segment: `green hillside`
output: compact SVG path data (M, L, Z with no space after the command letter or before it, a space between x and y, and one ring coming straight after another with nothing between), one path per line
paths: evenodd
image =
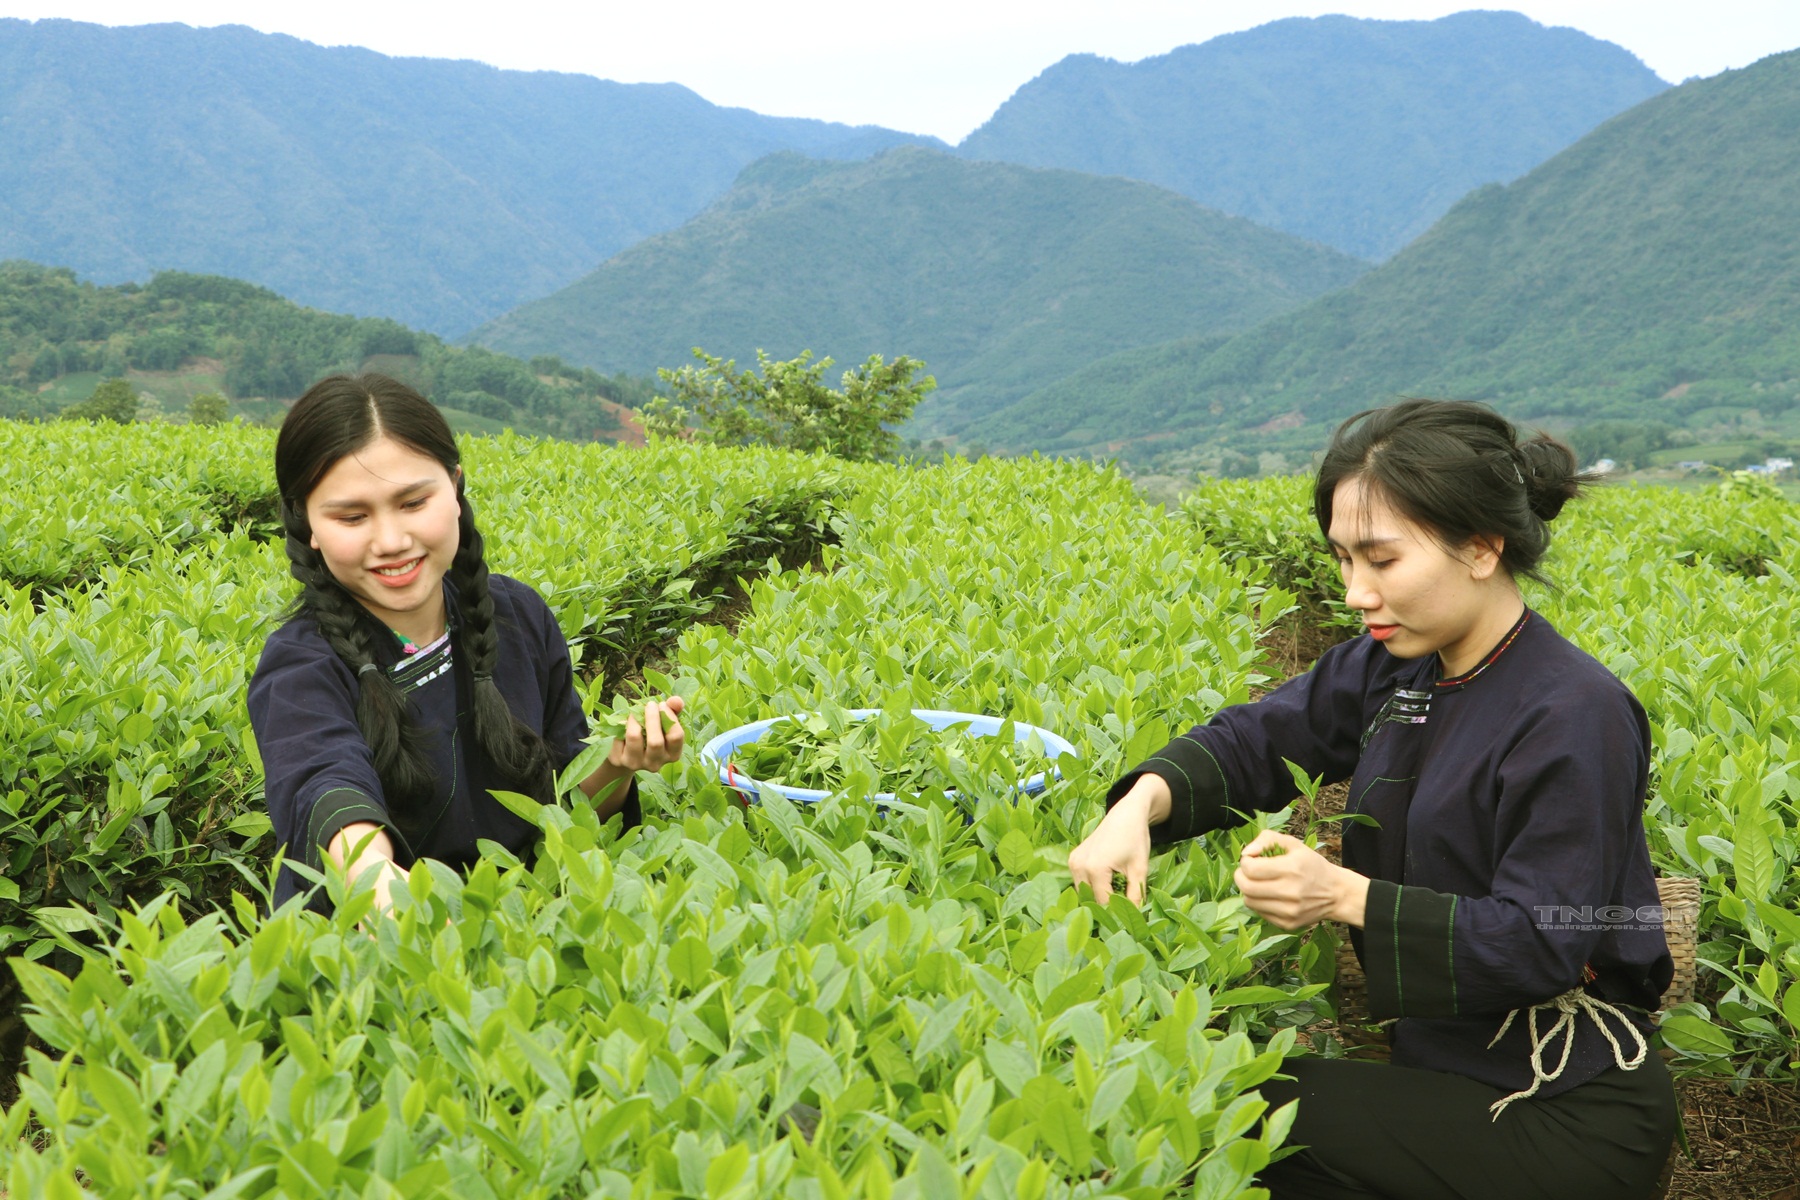
M1379 21L1340 16L1285 19L1129 64L1085 54L1068 57L1025 85L957 148L964 156L1124 176L1160 184L1210 206L1368 258L1383 259L1417 236L1472 188L1525 173L1617 113L1668 86L1628 51L1570 28L1547 28L1517 13L1471 11L1431 21Z
M1333 422L1360 408L1409 393L1491 400L1509 413L1565 428L1601 420L1661 421L1705 441L1733 433L1800 431L1800 51L1670 90L1615 119L1512 186L1486 186L1469 196L1412 246L1350 286L1221 345L1198 339L1104 361L977 423L967 434L998 446L1117 453L1145 459L1216 440L1250 451L1319 446Z
M724 191L744 164L778 149L857 158L912 136L881 129L775 117L715 105L677 84L624 84L566 73L503 71L476 62L394 58L356 47L324 47L239 26L200 29L174 24L113 28L62 20L0 22L0 258L62 263L105 284L144 277L166 267L246 278L307 304L335 311L385 315L443 334L455 334L569 282L638 238L679 225Z
M606 370L636 374L685 362L693 346L748 361L759 347L782 359L808 349L846 364L876 353L922 357L941 387L917 419L922 433L940 432L1043 386L1103 356L1199 329L1239 330L1353 279L1364 265L1340 253L1213 212L1163 189L1128 181L963 160L926 149L900 148L863 164L822 163L791 154L771 156L746 170L731 191L691 223L624 251L582 281L478 329L471 340L522 356L549 353Z
M522 432L580 440L609 439L620 429L618 404L643 400L651 390L646 380L611 379L550 360L527 363L485 350L456 348L390 320L355 318L303 308L265 289L230 278L161 272L148 283L102 287L78 280L73 271L12 260L0 263L0 417L45 418L90 394L104 377L126 377L168 414L183 411L194 393L211 391L231 398L239 415L269 418L319 376L334 370L378 369L407 379L423 389L464 428L487 432L510 426Z

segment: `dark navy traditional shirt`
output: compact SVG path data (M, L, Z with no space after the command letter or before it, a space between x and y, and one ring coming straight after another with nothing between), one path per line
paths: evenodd
M476 861L478 838L497 842L521 857L530 857L538 830L493 799L490 789L519 790L499 772L474 740L470 672L453 651L458 614L453 588L444 585L452 634L410 656L386 627L367 613L380 668L389 672L406 695L436 771L437 789L430 803L414 814L391 812L357 720L358 679L307 616L297 616L270 636L249 686L248 707L264 768L265 792L274 829L289 858L318 869L331 838L352 822L369 821L386 826L402 868L429 857L461 869ZM499 644L493 679L514 715L545 738L559 773L583 748L590 729L575 693L569 648L549 607L531 587L502 575L489 575ZM296 872L283 868L274 897L277 906L309 887ZM634 780L623 812L628 826L642 821Z
M1393 1063L1461 1074L1511 1092L1533 1082L1526 1014L1521 1013L1498 1045L1487 1048L1507 1015L1578 988L1623 1009L1641 1032L1673 975L1643 823L1650 741L1646 713L1622 682L1530 611L1478 666L1457 678L1440 678L1437 655L1402 661L1368 636L1331 648L1312 669L1251 704L1230 707L1171 743L1112 787L1110 806L1146 771L1167 780L1173 798L1168 822L1151 829L1158 845L1242 822L1244 813L1278 811L1294 798L1286 759L1329 783L1351 780L1347 811L1374 817L1380 828L1344 823L1342 864L1370 878L1364 927L1351 935L1367 978L1369 1008L1375 1019L1400 1018L1391 1028ZM1591 1015L1578 1015L1569 1064L1538 1096L1559 1095L1615 1064L1614 1053ZM1616 1018L1602 1015L1630 1057L1637 1044ZM1552 1070L1563 1048L1560 1034L1545 1057ZM1539 1013L1540 1033L1549 1030L1554 1012Z

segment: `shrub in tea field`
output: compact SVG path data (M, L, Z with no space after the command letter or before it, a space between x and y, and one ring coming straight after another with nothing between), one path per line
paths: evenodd
M234 866L266 850L258 764L244 706L244 689L262 645L295 591L276 526L244 513L274 514L271 435L267 430L0 424L0 440L10 451L0 491L13 500L0 556L0 860L0 952L25 942L33 955L51 949L52 925L71 901L106 917L128 897L145 900L166 888L189 900L218 899L245 882ZM832 461L770 452L734 453L674 445L638 454L507 437L468 442L470 486L493 546L493 565L542 589L576 649L598 666L612 646L635 646L667 635L716 601L720 582L763 561L775 547L816 542L844 481Z
M0 591L0 717L18 737L0 747L8 806L0 836L19 895L0 900L15 950L61 947L80 969L16 961L40 1039L0 1133L0 1183L19 1196L421 1196L1242 1196L1286 1132L1255 1094L1311 1017L1329 947L1264 927L1233 894L1234 847L1255 830L1214 834L1157 857L1145 908L1093 905L1068 888L1066 852L1098 819L1097 797L1122 768L1258 685L1269 630L1298 606L1328 617L1333 567L1317 550L1303 489L1286 480L1208 490L1174 518L1140 504L1123 479L1085 465L1031 459L903 468L670 445L625 453L501 438L467 444L471 489L499 568L539 587L590 668L682 629L667 671L645 671L645 687L682 691L691 743L743 722L832 706L986 712L1055 730L1079 746L1044 793L1019 796L1002 773L971 770L884 809L858 784L816 806L770 796L744 810L695 753L642 783L651 824L620 835L588 810L517 805L543 827L542 851L529 867L491 846L467 877L425 865L393 920L361 925L372 898L333 879L337 914L263 913L241 895L208 912L220 881L260 876L255 759L242 716L242 681L289 588L279 547L189 483L139 494L144 520L186 521L182 534L46 538L42 560L64 571ZM1738 489L1701 495L1605 491L1562 517L1550 569L1561 586L1528 599L1633 687L1651 712L1656 748L1648 826L1659 869L1702 878L1706 1001L1668 1017L1664 1034L1693 1067L1741 1074L1792 1072L1800 1020L1794 643L1800 527L1784 502ZM749 605L730 625L688 624L738 574ZM593 713L616 707L608 678L590 671L581 688Z
M841 1195L1157 1195L1191 1184L1201 1196L1238 1196L1284 1135L1285 1118L1256 1134L1264 1107L1254 1094L1312 1009L1293 937L1267 931L1231 896L1229 848L1202 847L1166 862L1144 911L1079 901L1061 859L1092 818L1097 781L1187 722L1248 693L1263 616L1289 607L1285 592L1248 587L1181 525L1140 506L1116 476L1047 462L818 474L818 460L787 460L815 481L803 522L829 518L828 572L774 571L751 584L751 612L736 629L690 628L676 658L699 734L742 719L846 696L1001 712L1073 733L1085 754L1063 760L1065 782L1034 798L974 785L880 813L851 794L806 811L774 799L743 813L692 757L644 785L667 824L612 839L585 808L539 810L545 849L530 870L495 851L468 879L420 868L401 919L359 932L367 897L344 898L334 918L292 911L265 917L240 898L226 917L158 898L143 908L62 905L56 938L87 962L73 977L21 963L37 1033L59 1056L33 1055L0 1155L15 1192L54 1195L82 1183L95 1194L246 1195ZM526 534L536 511L546 558L566 558L586 525L544 497L581 491L589 474L530 476L482 510ZM785 1136L795 1102L820 1110L810 1139ZM574 637L599 626L584 602L563 607ZM503 478L495 443L475 480ZM41 1127L35 1148L14 1140L28 1118ZM239 554L272 553L241 536Z
M359 930L371 896L342 894L335 918L289 910L266 919L249 907L186 921L166 902L119 920L119 932L72 979L32 963L21 966L37 1032L60 1056L34 1053L0 1137L0 1177L18 1195L159 1195L487 1197L1022 1196L1239 1196L1285 1132L1286 1115L1257 1133L1265 1108L1252 1089L1278 1067L1291 1033L1262 1044L1211 1019L1265 998L1230 986L1262 952L1255 921L1177 879L1142 912L1081 904L1060 884L1026 883L978 908L961 898L955 871L923 876L874 836L867 810L806 815L776 801L744 815L713 788L687 817L613 841L585 809L544 811L544 849L530 870L494 852L465 879L445 870L419 868L397 919ZM885 834L903 845L956 841L962 823L930 809L888 817ZM818 1110L808 1136L791 1136L796 1104ZM19 1141L28 1116L39 1124L35 1147Z

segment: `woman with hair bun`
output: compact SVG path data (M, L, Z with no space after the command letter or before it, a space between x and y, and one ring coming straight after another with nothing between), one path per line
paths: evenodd
M589 729L575 692L568 645L546 603L529 586L489 570L453 434L441 413L417 391L384 375L322 378L295 403L278 434L275 467L291 571L303 588L287 621L270 636L250 684L248 700L273 825L289 859L317 870L329 859L355 878L373 870L377 907L390 908L390 888L421 857L461 867L475 861L478 839L488 838L523 856L538 832L491 797L491 790L510 790L553 804L556 776L581 750ZM633 774L675 762L682 751L681 698L647 704L643 723L633 719L602 765L580 785L604 818L622 812L627 826L641 821ZM277 882L276 905L306 890L298 873L284 868Z
M1649 1048L1650 1018L1673 972L1659 913L1659 901L1642 821L1651 743L1645 712L1623 683L1525 606L1517 580L1539 578L1551 521L1587 482L1569 448L1542 434L1521 443L1512 424L1478 403L1411 400L1353 416L1336 431L1314 483L1314 513L1366 630L1258 702L1231 707L1172 742L1113 785L1101 824L1070 856L1071 873L1105 904L1120 873L1130 901L1141 902L1151 848L1284 808L1294 795L1286 759L1327 782L1351 781L1346 809L1374 822L1345 824L1340 867L1286 834L1265 830L1244 848L1235 879L1247 906L1284 930L1345 921L1367 979L1370 1014L1390 1024L1391 1064L1297 1057L1262 1092L1271 1105L1300 1100L1289 1142L1303 1148L1261 1176L1273 1197L1527 1198L1649 1197L1675 1134L1676 1103L1664 1062Z

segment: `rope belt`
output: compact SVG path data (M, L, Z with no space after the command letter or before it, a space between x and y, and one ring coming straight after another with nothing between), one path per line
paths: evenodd
M1578 987L1526 1010L1515 1009L1509 1012L1488 1048L1492 1049L1506 1033L1520 1011L1526 1011L1530 1038L1532 1043L1531 1063L1534 1077L1529 1088L1513 1093L1489 1106L1494 1120L1514 1101L1534 1097L1542 1084L1559 1078L1567 1065L1574 1039L1576 1016L1586 1011L1612 1047L1616 1064L1623 1070L1635 1070L1647 1059L1648 1045L1634 1024L1615 1007ZM1627 1061L1621 1044L1601 1018L1602 1010L1620 1019L1637 1044L1636 1056ZM1546 1072L1543 1055L1559 1032L1564 1036L1561 1055L1554 1070ZM1538 1027L1539 1010L1556 1010L1557 1018L1540 1038Z

